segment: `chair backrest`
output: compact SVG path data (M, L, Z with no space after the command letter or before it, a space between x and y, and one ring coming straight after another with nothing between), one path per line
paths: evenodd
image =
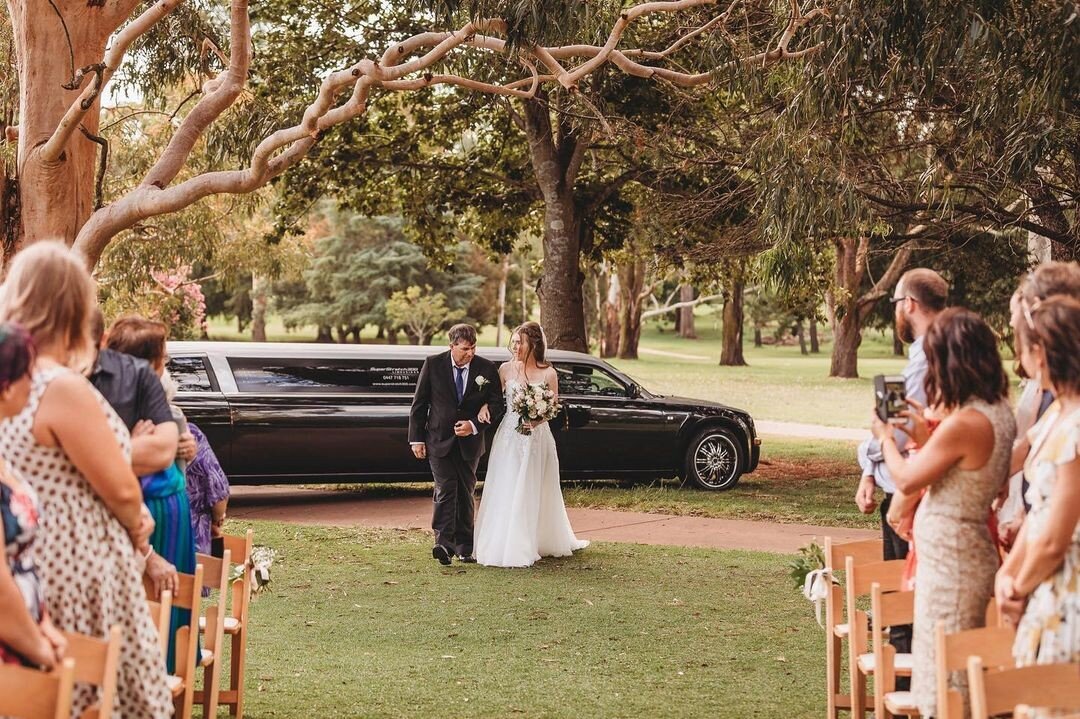
M191 625L178 628L175 646L175 670L177 675L186 679L193 679L196 660L195 654L198 644L198 620L201 604L204 570L202 566L197 564L193 574L178 573L178 587L172 601L172 606L191 610Z
M66 657L57 671L48 673L11 664L0 664L0 715L16 717L20 719L69 719L75 678L75 660Z
M879 584L882 592L891 593L900 590L905 560L876 561L857 564L854 557L849 555L845 559L845 576L844 583L846 616L850 622L856 611L858 599L869 594L873 585Z
M1037 665L1007 669L986 669L980 656L971 656L967 663L972 719L984 719L1001 714L1012 713L1019 704L1063 710L1080 710L1080 663Z
M216 558L208 555L196 554L197 563L203 570L203 583L204 587L218 591L217 605L209 607L206 612L206 649L217 653L222 642L225 614L224 606L228 595L231 558L231 550L225 549L221 558Z
M881 582L874 582L871 586L871 614L873 645L875 680L875 716L883 716L885 695L895 689L895 650L889 642L881 640L885 627L911 624L914 620L914 592L909 590L884 592ZM863 638L860 631L853 635L852 651L858 651L862 649Z
M824 551L826 569L833 575L846 569L846 557L851 557L856 565L880 561L882 556L882 545L879 539L837 543L830 537L826 535ZM843 590L830 582L825 602L826 632L831 635L834 626L843 622L844 615L841 609L843 602Z
M159 642L163 655L167 652L172 602L172 591L166 590L161 593L158 601L148 600L148 607L150 611L151 617L158 631Z
M244 535L223 535L224 550L231 552L232 562L242 566L244 570L240 578L233 582L229 616L238 620L246 626L247 616L252 588L251 560L253 548L253 529L248 529Z
M834 572L845 569L846 557L852 557L856 565L882 561L882 543L880 539L854 541L850 542L836 543L828 535L825 539L825 546L824 551L826 567Z
M1004 626L978 628L951 633L946 633L943 622L939 622L935 629L935 645L936 673L939 719L960 719L963 715L963 695L949 686L949 677L952 672L965 671L971 656L980 656L984 667L1000 668L1013 666L1012 649L1015 637L1015 629Z
M67 642L66 656L75 660L75 679L101 688L100 699L95 706L89 708L81 714L82 719L92 719L98 717L111 718L117 690L117 675L122 637L122 629L120 625L113 625L106 638L98 638L71 632L63 632Z

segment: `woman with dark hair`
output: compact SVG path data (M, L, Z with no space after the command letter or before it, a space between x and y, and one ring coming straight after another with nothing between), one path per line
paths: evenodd
M67 642L61 633L55 629L49 616L44 588L35 563L35 541L40 530L41 503L33 489L8 467L0 455L0 531L4 539L6 561L0 563L0 614L5 618L0 624L0 663L21 663L51 669L61 660ZM33 343L28 333L17 324L0 323L0 419L17 415L25 407L30 395Z
M922 716L937 715L934 632L940 622L948 633L983 626L998 563L997 551L987 521L991 505L1007 478L1016 425L1008 399L1008 384L993 332L976 313L954 307L941 313L928 330L924 343L928 367L926 386L929 409L942 420L931 436L925 418L913 415L910 434L921 449L906 461L896 447L892 427L875 416L874 433L882 444L884 457L899 494L909 498L925 490L915 514L913 530L916 556L912 694ZM966 680L957 672L949 683L966 692ZM895 504L898 508L910 502L906 500ZM890 510L890 522L898 519Z
M1019 622L1014 652L1018 665L1080 661L1080 458L1076 452L1080 443L1080 302L1070 297L1056 296L1041 302L1034 309L1025 304L1018 334L1021 361L1027 375L1055 394L1055 401L1029 433L1031 450L1023 470L1030 486L1027 494L1032 507L1012 550L996 577L995 592L1004 616L1015 624Z
M475 542L476 562L489 566L516 567L530 566L544 556L567 556L588 545L588 541L577 539L569 522L561 493L559 461L549 422L524 419L513 405L514 389L537 388L546 395L539 413L558 404L558 379L555 368L546 361L546 341L539 323L526 322L513 331L510 349L513 358L499 367L499 377L508 398L506 412L493 440L482 498L476 521Z

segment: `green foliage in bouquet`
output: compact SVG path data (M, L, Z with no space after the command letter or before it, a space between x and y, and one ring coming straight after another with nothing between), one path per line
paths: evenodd
M795 586L800 592L804 588L807 575L813 571L826 567L824 551L815 541L808 545L801 548L797 557L788 563L790 570L790 575Z

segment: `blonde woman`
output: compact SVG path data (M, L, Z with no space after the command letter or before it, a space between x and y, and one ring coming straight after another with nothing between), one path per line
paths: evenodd
M53 620L59 629L103 637L115 623L123 626L123 644L120 654L118 713L125 717L170 717L173 711L163 661L141 581L142 569L133 545L145 543L154 525L142 503L140 486L130 464L130 435L113 410L81 374L93 356L88 322L97 291L81 259L59 242L36 242L15 256L0 292L0 320L20 323L30 334L37 349L28 401L20 412L0 422L0 446L9 465L29 482L44 503L38 567L49 594ZM97 700L97 688L78 684L72 712L77 716Z
M1031 448L1024 470L1030 486L1027 495L1032 507L1010 554L997 574L994 591L1005 616L1013 622L1019 622L1014 654L1019 665L1080 661L1080 456L1080 301L1059 295L1039 303L1034 309L1026 301L1019 329L1020 358L1026 373L1045 389L1053 390L1056 400L1029 433Z

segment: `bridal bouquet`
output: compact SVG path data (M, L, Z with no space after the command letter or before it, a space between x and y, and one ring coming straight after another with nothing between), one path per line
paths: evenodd
M531 434L531 430L523 424L527 422L548 421L555 418L561 409L553 391L544 383L534 384L516 384L512 387L510 399L512 409L519 414L516 430L523 435Z

